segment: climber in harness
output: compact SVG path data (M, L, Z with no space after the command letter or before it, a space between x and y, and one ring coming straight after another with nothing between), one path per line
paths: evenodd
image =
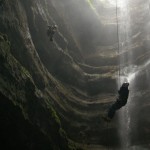
M57 25L50 25L52 26L48 26L47 32L48 38L49 36L50 41L54 41L53 40L54 35L57 30L58 26L57 28Z
M126 105L129 94L129 90L128 89L129 84L130 83L127 82L123 83L118 92L119 95L115 103L110 107L106 116L103 116L103 119L108 122L110 122L114 116L116 111L122 107Z

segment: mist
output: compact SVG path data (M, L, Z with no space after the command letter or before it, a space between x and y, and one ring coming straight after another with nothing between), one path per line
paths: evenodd
M0 126L0 130L1 134L0 139L2 145L8 149L43 150L103 150L107 149L114 150L146 150L150 149L150 121L149 117L150 109L150 81L150 9L149 0L25 0L0 0L0 89L0 111L2 115L2 122ZM106 122L103 117L118 97L118 91L124 82L129 82L129 97L126 105L117 110L114 117L110 122ZM55 25L56 29L54 32L48 34L48 26Z

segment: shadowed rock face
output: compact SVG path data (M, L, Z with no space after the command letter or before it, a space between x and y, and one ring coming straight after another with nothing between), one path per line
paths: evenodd
M128 7L124 10L118 4L118 9L115 8L115 1L111 3L95 0L91 3L85 0L81 1L67 0L4 0L0 2L0 63L0 93L1 105L0 110L3 116L3 123L0 130L2 132L1 141L9 145L9 148L36 149L49 149L60 150L78 149L69 139L82 144L93 144L88 149L105 148L99 145L115 147L121 146L121 140L118 131L119 118L117 114L111 124L107 125L101 118L104 112L106 111L116 98L117 90L118 71L122 77L126 76L131 80L131 88L130 96L133 102L129 108L131 121L130 126L130 145L148 145L149 141L149 121L148 117L149 111L149 91L150 86L148 82L150 72L149 67L150 42L149 33L149 14L148 1L136 0L128 1ZM50 42L46 34L47 26L51 24L58 24L58 30L54 37L54 42ZM6 140L8 134L12 135ZM6 109L10 110L7 114ZM16 146L17 142L21 144Z

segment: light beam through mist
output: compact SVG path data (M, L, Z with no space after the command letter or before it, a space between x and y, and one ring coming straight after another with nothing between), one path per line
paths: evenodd
M94 1L98 1L104 4L105 5L110 5L114 7L116 6L116 0L96 0ZM123 8L126 3L126 1L124 0L118 0L118 2L117 7L122 8ZM94 0L89 0L92 2Z
M130 90L130 85L133 89L132 85L134 85L136 81L135 82L136 77L142 73L142 71L146 69L150 64L150 60L149 60L145 63L144 64L139 66L130 64L127 62L132 62L134 54L133 54L132 50L130 50L133 43L132 42L132 33L133 31L131 23L131 17L130 10L131 6L129 4L129 0L120 0L122 1L116 0L117 4L118 18L119 25L118 29L119 39L119 43L120 63L120 75L119 79L120 83L118 83L118 87L124 82L129 82L130 84L129 89L130 91L128 101L126 106L121 109L119 115L119 119L120 127L119 132L121 140L122 148L123 150L132 149L131 144L131 139L130 135L131 131L131 109L133 112L135 108L134 108L131 106L135 103L131 100L131 97L135 94L131 91L135 89ZM115 4L116 5L114 1L108 0L115 8ZM122 53L125 52L128 54L126 56ZM118 8L120 7L121 9Z
M119 48L120 60L120 64L118 65L122 66L122 64L126 64L131 58L132 60L132 53L130 53L129 52L128 57L124 57L124 55L121 55L123 51L128 51L132 42L130 37L131 33L130 14L128 7L128 0L124 0L118 1L120 0L115 0L113 5L116 5L116 11L118 22L118 36ZM129 148L130 144L130 120L131 122L130 113L130 106L132 101L130 99L131 92L130 91L127 105L120 110L119 117L119 122L120 126L119 133L121 140L121 148L126 150L127 149ZM135 66L133 70L133 66L127 66L123 68L120 67L120 75L119 79L118 88L124 82L129 82L130 84L131 85L136 74L136 68ZM121 9L118 8L120 7Z

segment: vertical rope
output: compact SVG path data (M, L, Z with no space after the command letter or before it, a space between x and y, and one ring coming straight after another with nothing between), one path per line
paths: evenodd
M107 132L108 130L107 137L108 135L107 140L108 144L107 147L108 145L108 150L109 150L109 139L110 141L109 134L109 123L107 121Z
M120 48L119 35L119 26L118 13L118 0L116 0L116 17L117 31L117 35L118 45L117 49L118 47L118 60L119 64L117 65L119 66L118 71L118 77L119 75L118 79L119 87L121 83L119 82L121 82L120 79Z

